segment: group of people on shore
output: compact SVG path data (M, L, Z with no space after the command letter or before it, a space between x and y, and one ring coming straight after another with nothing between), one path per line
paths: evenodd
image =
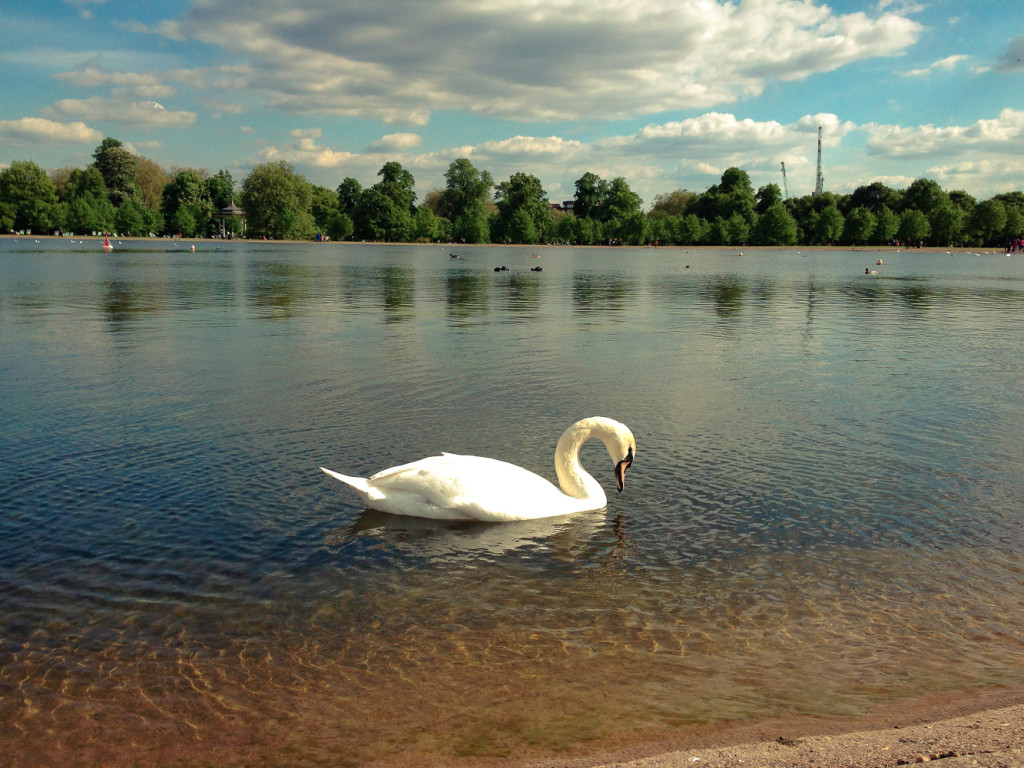
M1007 239L1006 253L1014 253L1024 251L1024 237L1020 236Z

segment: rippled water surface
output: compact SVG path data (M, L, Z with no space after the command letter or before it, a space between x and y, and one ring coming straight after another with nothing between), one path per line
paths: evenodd
M120 764L359 765L387 757L546 755L699 722L789 714L854 715L883 700L1024 680L1024 257L940 252L875 253L651 249L519 249L434 247L339 245L122 243L105 255L97 242L0 240L0 751L10 766ZM569 423L588 415L611 415L632 427L639 448L624 494L614 494L610 461L601 446L584 450L584 461L612 493L607 511L506 525L444 524L369 513L319 465L358 475L443 450L494 456L552 477L554 442Z

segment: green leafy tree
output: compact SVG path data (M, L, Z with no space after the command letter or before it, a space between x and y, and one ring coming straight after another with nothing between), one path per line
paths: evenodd
M208 187L197 171L188 169L178 172L163 190L161 211L172 234L180 234L186 237L200 236L212 231L214 206L210 198Z
M909 246L913 246L925 240L930 235L930 226L926 215L918 209L906 209L899 216L900 221L897 236L901 242Z
M230 172L222 169L218 173L203 180L206 194L210 201L214 212L229 206L234 200L235 194L233 178Z
M686 214L689 206L696 197L696 193L686 190L678 189L670 193L657 194L651 211L652 214L662 213L674 216L682 216Z
M727 219L721 216L716 216L710 223L708 238L709 245L733 245L731 237L732 233L729 227L729 223Z
M574 237L569 241L582 245L594 245L604 241L602 223L597 220L589 217L579 218L572 216L573 222Z
M915 180L902 194L902 207L904 211L913 209L921 212L927 217L937 207L950 201L948 196L934 180L923 178Z
M782 200L775 202L759 216L755 233L755 239L759 244L773 246L789 246L797 243L797 224L794 218L789 212Z
M391 161L384 164L378 173L381 180L378 185L381 190L395 201L397 205L405 207L411 215L415 212L415 181L412 174L396 161Z
M538 239L538 234L533 219L528 211L523 208L517 208L511 212L509 222L506 231L506 238L513 243L529 244L536 243Z
M126 149L119 141L108 136L100 144L92 154L94 167L99 171L107 188L107 193L110 197L110 202L117 206L125 201L134 199L138 192L137 180L138 176L138 158Z
M605 237L627 245L642 245L651 241L651 230L648 218L641 211L637 210L613 219L605 223L604 231Z
M129 236L141 237L146 235L150 232L149 225L149 220L146 209L139 204L129 199L125 201L117 208L114 219L114 225L116 232Z
M357 237L373 241L398 242L409 240L412 232L412 216L406 207L392 198L377 184L363 192L354 217L355 229Z
M138 193L138 201L152 211L160 211L163 190L172 178L163 168L153 161L140 155L137 159L136 186Z
M351 217L359 204L363 191L362 185L355 178L347 177L342 182L337 189L338 201L338 211Z
M487 223L488 216L487 205L494 183L491 174L487 171L479 171L467 158L459 158L452 162L445 174L446 186L440 194L438 215L452 222L452 233L456 240L472 243L487 243L488 228Z
M900 222L899 216L891 209L887 205L883 205L875 212L876 220L876 228L872 239L875 244L890 244L898 232Z
M643 202L639 195L632 191L625 179L621 177L617 177L607 184L607 191L602 209L603 213L601 217L605 222L615 219L625 220L640 214Z
M352 216L357 237L378 241L401 242L410 240L414 231L415 197L413 175L396 162L392 161L384 164L378 173L381 180L362 192Z
M602 219L602 210L607 196L608 184L593 172L587 172L575 182L575 190L573 213L578 218Z
M951 202L948 197L939 203L927 214L929 225L931 242L935 245L944 246L959 246L964 242L966 218L962 210Z
M242 183L240 204L246 214L248 231L251 235L276 239L289 239L304 240L311 239L316 231L315 222L311 213L312 185L285 160L256 165Z
M710 224L705 220L692 213L689 213L680 219L676 229L676 239L679 244L690 245L696 245L709 242L710 232Z
M839 242L842 235L845 223L844 218L837 205L833 203L820 212L817 217L814 233L816 244L829 245Z
M749 229L755 225L756 203L752 186L748 174L739 168L731 167L724 172L718 185L714 185L696 199L692 207L696 214L712 223L713 232L712 236L713 240L719 240L723 232L714 235L715 219L729 220L735 213L745 218ZM727 241L721 244L735 244Z
M526 243L543 242L545 238L552 220L550 204L538 178L532 175L520 172L512 175L508 181L497 185L496 192L497 213L495 218L494 227L498 242L507 241ZM521 215L514 219L519 211L523 211L530 220L532 226L526 227Z
M781 189L778 184L770 183L758 189L755 195L756 207L757 214L763 214L770 208L776 204L784 202Z
M577 236L577 220L575 216L570 213L556 218L554 225L553 235L555 240L560 243L575 243L578 241Z
M72 171L65 186L65 194L67 205L65 217L65 229L73 233L88 234L95 232L111 232L114 228L114 218L115 210L108 197L107 191L101 174L94 166L83 169L76 169Z
M1007 220L1006 207L1002 201L993 198L981 202L976 207L972 222L972 227L977 237L978 244L987 246L1002 245Z
M843 232L845 241L853 245L864 245L870 242L875 231L877 223L876 217L868 207L860 206L851 210L845 218Z
M727 221L727 227L730 244L740 245L747 244L750 240L750 235L752 227L749 219L738 212L734 212Z
M441 239L445 233L444 219L438 216L425 206L420 206L417 210L413 226L413 240L420 242L435 242Z
M900 208L901 202L901 196L900 192L887 186L879 181L868 185L859 187L849 196L847 201L849 209L860 207L866 208L876 215L884 206L894 211Z
M0 208L4 232L10 229L23 230L32 230L36 232L48 232L56 227L59 214L57 189L45 171L32 161L13 161L9 167L0 171Z
M1017 191L1013 192L996 194L993 198L1003 203L1006 213L1006 222L1004 226L1004 237L1008 239L1018 237L1024 234L1024 192Z
M341 241L350 238L354 231L354 224L351 218L346 214L336 210L330 217L326 227L326 231L329 237L333 240Z
M338 213L338 196L336 192L321 186L313 185L312 190L310 212L314 219L317 230L329 235L328 226L333 216Z

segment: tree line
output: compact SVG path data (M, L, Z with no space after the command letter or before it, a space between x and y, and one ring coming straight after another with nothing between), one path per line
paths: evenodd
M385 162L371 187L346 177L335 190L313 184L283 161L257 164L237 187L230 172L185 168L163 169L152 161L127 151L119 140L108 137L93 151L93 163L84 169L63 168L47 172L31 161L15 161L0 172L0 231L82 234L105 232L131 236L236 237L244 226L248 237L304 240L321 235L332 239L401 242L624 244L629 245L883 245L895 243L949 247L1002 247L1024 235L1024 192L1002 193L980 202L963 190L945 191L933 180L920 178L901 191L876 181L841 196L830 192L785 199L777 183L754 189L745 170L728 168L718 183L699 193L681 189L657 195L649 211L623 177L607 180L587 171L575 183L575 195L568 205L552 205L537 176L520 171L501 183L463 157L452 162L445 173L445 188L431 190L418 205L413 175L397 161ZM214 215L235 201L245 213L245 221Z

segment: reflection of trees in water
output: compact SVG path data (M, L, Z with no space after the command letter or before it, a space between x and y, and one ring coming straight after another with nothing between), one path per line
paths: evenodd
M599 275L588 273L578 273L573 276L572 299L574 309L581 312L598 311L622 311L635 293L635 283L621 274L607 274Z
M463 270L450 270L445 276L445 293L449 316L463 318L487 312L489 279L485 276L479 273Z
M739 312L742 308L748 296L750 289L746 282L736 275L724 275L716 278L711 282L702 287L701 292L703 299L712 303L717 314L721 317L731 316Z
M266 316L277 317L288 317L295 316L301 306L310 300L314 274L310 268L304 265L280 262L250 262L248 269L246 295L249 302Z
M382 306L387 313L389 320L402 319L408 315L402 311L411 308L414 304L414 274L414 270L408 267L386 266L380 270L380 291Z
M144 289L142 284L122 280L106 281L104 289L103 310L107 319L112 325L113 331L123 330L125 326L139 319L145 314L157 311L164 307L163 302L158 301L152 290L148 286Z
M534 312L539 308L540 300L540 281L535 277L512 273L508 277L504 285L504 291L509 309L517 311L525 311Z

